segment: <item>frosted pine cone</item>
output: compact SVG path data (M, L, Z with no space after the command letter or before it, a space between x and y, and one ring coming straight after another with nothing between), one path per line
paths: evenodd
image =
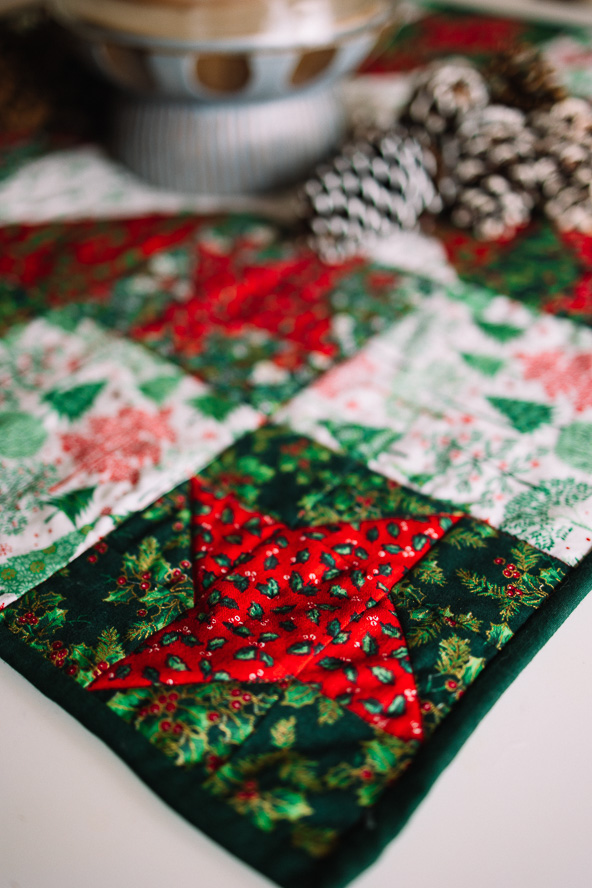
M424 210L437 211L441 206L431 176L426 168L421 146L401 129L387 131L374 131L347 144L334 159L318 168L302 189L304 213L311 234L310 243L327 261L337 261L358 252L366 245L397 230L414 228Z
M441 168L438 184L441 196L451 208L451 215L455 224L472 229L477 236L486 239L513 234L516 229L527 222L535 205L541 172L538 166L535 133L528 127L525 115L520 110L498 105L492 105L466 114L455 133L445 140L442 147Z
M434 62L417 75L413 93L402 115L402 121L411 127L416 127L425 131L432 141L437 141L446 133L455 129L460 119L470 110L483 108L489 103L489 93L487 85L480 73L467 59L455 58L444 62Z
M592 108L586 100L575 98L569 98L555 104L549 111L538 112L531 115L531 123L538 137L536 148L541 158L537 163L546 165L546 173L541 182L542 201L545 213L560 229L592 234Z

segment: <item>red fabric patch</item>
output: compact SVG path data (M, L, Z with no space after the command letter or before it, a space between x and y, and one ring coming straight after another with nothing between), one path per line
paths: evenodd
M240 334L247 327L262 329L293 345L294 364L298 364L298 355L319 352L329 356L335 355L336 347L329 337L332 311L328 296L340 280L362 263L358 259L339 266L326 266L310 251L264 264L253 264L251 252L238 250L230 254L222 254L201 243L198 247L194 297L182 304L172 304L158 320L131 331L134 337L147 343L165 340L171 344L174 353L188 356L200 353L208 335L217 331L227 336Z
M124 658L89 686L93 690L145 687L155 683L178 685L224 680L276 682L295 679L318 686L321 691L372 724L406 741L423 735L418 697L403 633L389 594L404 574L444 533L438 516L411 519L391 518L360 522L357 527L344 523L292 529L266 515L245 509L232 494L218 500L194 478L193 491L201 513L194 518L194 578L196 593L195 606L148 639L138 650Z
M55 303L63 303L72 299L88 298L90 288L110 285L119 277L131 274L144 264L149 256L183 242L193 234L201 223L198 218L187 216L176 217L151 215L139 218L40 225L13 225L0 228L0 274L25 287L40 286Z

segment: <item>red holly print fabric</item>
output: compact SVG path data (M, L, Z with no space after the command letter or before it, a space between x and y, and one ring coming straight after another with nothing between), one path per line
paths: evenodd
M404 740L422 738L421 718L415 683L402 629L389 594L408 569L444 534L440 515L412 519L390 518L361 522L356 526L346 523L292 529L268 516L244 508L232 494L219 500L195 479L192 486L201 513L194 518L194 557L195 606L148 639L139 649L119 662L89 686L94 690L147 687L154 683L177 685L224 680L276 682L295 679L318 686L322 692L374 725Z
M98 297L122 275L130 274L143 265L151 255L187 241L200 225L200 220L190 216L168 217L152 215L133 219L50 224L46 225L16 225L0 228L0 275L27 288L41 287L47 295L51 305L58 305L92 296Z
M335 355L336 347L330 336L332 310L327 296L335 287L337 282L362 262L354 261L338 266L326 266L310 251L262 264L251 264L240 251L232 254L219 253L205 243L198 246L194 297L182 304L172 304L157 321L132 330L133 336L147 343L164 340L170 343L173 353L188 356L200 353L205 337L216 330L227 335L238 335L247 327L262 329L293 345L288 351L294 366L298 365L298 355L317 352L330 356Z

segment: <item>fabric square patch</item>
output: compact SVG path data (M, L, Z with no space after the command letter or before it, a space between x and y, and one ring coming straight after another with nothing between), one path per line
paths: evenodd
M52 315L13 330L0 346L0 487L2 491L0 573L0 601L3 606L52 573L111 530L119 522L206 464L238 435L258 424L259 416L247 406L235 410L218 403L206 386L141 348L109 334L91 321L83 321L72 329L63 329L67 315Z
M238 217L202 231L197 241L191 294L181 303L172 301L158 318L133 326L131 336L200 377L233 402L248 401L267 414L342 357L353 353L368 337L406 311L406 301L397 290L398 275L357 260L334 266L323 264L313 252L281 238L279 231L252 218Z
M443 289L434 285L428 297L390 330L369 342L353 359L329 373L280 412L276 417L329 446L341 448L368 462L372 468L401 483L407 483L436 498L462 506L476 516L517 535L574 565L592 548L592 490L585 444L589 432L592 338L590 331L564 320L536 314L514 301L463 285Z

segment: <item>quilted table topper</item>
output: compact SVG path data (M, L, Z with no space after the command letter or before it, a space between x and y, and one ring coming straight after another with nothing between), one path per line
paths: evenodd
M416 236L423 276L367 257L328 266L289 232L253 215L198 216L190 212L149 213L165 201L120 175L96 154L64 150L30 161L31 142L15 139L4 145L0 247L0 656L103 740L167 803L224 847L284 888L338 888L358 874L399 831L441 771L505 688L589 590L592 583L592 238L558 232L537 219L511 240L484 244L439 222L430 239ZM545 42L549 56L564 51L567 37L521 24L440 14L413 23L373 66L386 76L460 49L484 56L504 40ZM59 221L59 217L89 215L84 191L73 186L81 166L96 185L92 203L101 220ZM567 73L584 91L590 87L573 67ZM129 205L147 209L124 219Z

